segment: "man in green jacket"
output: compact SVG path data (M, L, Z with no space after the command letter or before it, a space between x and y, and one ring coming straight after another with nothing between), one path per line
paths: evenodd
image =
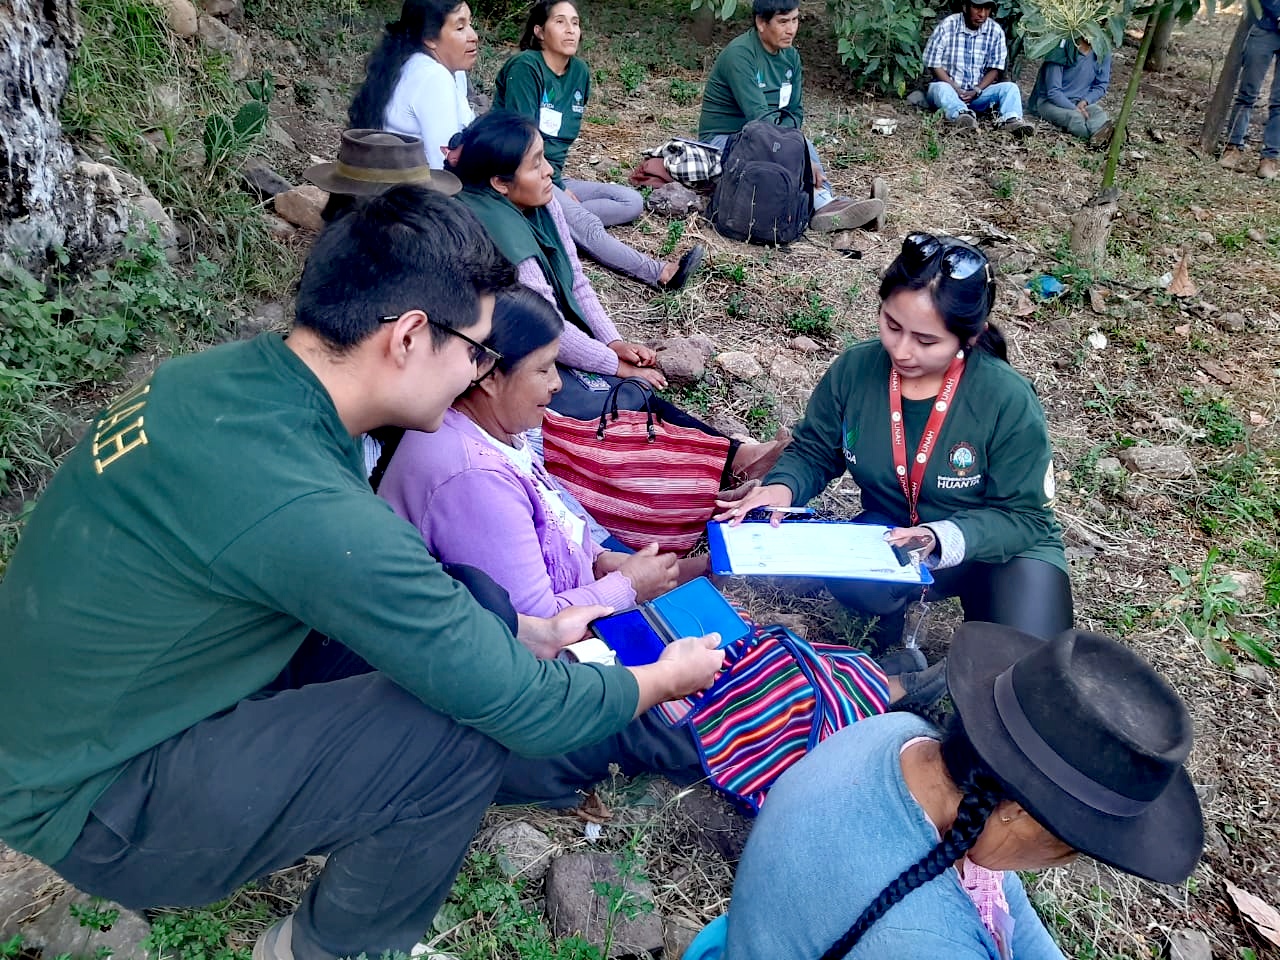
M571 609L552 621L516 617L503 593L488 581L491 613L427 554L418 533L369 490L357 436L384 424L436 430L451 400L497 361L486 347L495 290L513 281L513 271L464 207L419 187L401 185L332 222L315 242L298 290L294 330L171 360L100 413L54 478L29 522L0 589L0 704L0 839L49 864L82 890L136 907L206 904L309 853L328 854L327 864L294 913L269 929L254 950L258 960L311 960L412 948L447 894L475 827L501 782L509 753L548 758L613 737L651 705L709 684L723 657L708 637L679 641L655 665L634 669L567 664L549 658L603 608Z
M793 45L801 18L796 0L753 0L754 25L728 44L718 57L706 82L698 131L698 138L723 150L730 137L749 122L775 114L777 123L799 129L804 119L801 57ZM815 183L814 200L815 212L809 227L821 231L880 226L883 221L887 185L879 178L874 178L871 199L857 200L834 196L813 142L806 138Z

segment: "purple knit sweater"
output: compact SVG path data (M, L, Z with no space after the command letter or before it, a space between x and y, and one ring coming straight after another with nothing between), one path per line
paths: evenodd
M508 591L517 612L547 618L570 605L602 604L621 610L636 603L630 580L616 571L596 581L593 571L594 558L603 550L591 542L588 529L584 529L582 542L571 541L561 524L548 512L534 482L485 440L475 423L451 408L437 433L407 431L388 468L379 490L398 515L417 526L431 554L443 562L462 562L482 569Z
M558 359L564 365L595 373L616 375L618 367L618 357L606 344L623 338L604 309L583 270L568 225L558 201L553 198L549 206L562 245L568 254L574 278L573 290L585 320L594 334L594 339L574 324L565 322ZM545 298L563 315L553 289L546 279L536 259L531 257L516 265L520 282Z

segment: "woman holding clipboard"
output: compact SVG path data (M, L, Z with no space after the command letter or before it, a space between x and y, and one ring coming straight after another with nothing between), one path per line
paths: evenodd
M912 233L880 284L879 340L856 344L835 361L815 389L792 443L758 488L736 501L721 501L717 519L738 524L751 509L803 505L847 469L860 488L863 509L858 521L890 526L889 542L920 552L935 578L929 597L959 596L966 619L1002 623L1047 640L1072 626L1072 599L1060 531L1051 506L1054 490L1051 450L1043 410L1030 383L1009 366L1003 336L988 320L997 289L992 268L982 251L951 237ZM898 644L907 606L921 596L915 587L838 579L827 586L845 605L880 618L871 642L879 650Z

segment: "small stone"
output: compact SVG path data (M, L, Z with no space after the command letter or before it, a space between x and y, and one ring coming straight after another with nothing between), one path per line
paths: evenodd
M1239 663L1234 669L1234 675L1259 685L1268 685L1271 675L1267 668L1257 663Z
M147 223L157 225L161 246L167 249L175 247L177 243L177 232L174 222L168 213L156 198L148 194L135 198L132 202L137 213Z
M288 240L297 233L297 227L280 217L269 213L263 213L262 216L269 234L276 240Z
M1102 457L1095 463L1094 470L1099 477L1110 480L1118 480L1123 478L1127 474L1120 460L1114 457Z
M700 925L682 917L669 917L664 922L664 957L673 958L683 957L692 942L703 929Z
M770 363L769 372L772 379L779 384L794 385L801 385L809 380L809 372L803 365L792 359L782 355L777 355Z
M1246 234L1249 239L1256 243L1265 244L1267 240L1266 234L1261 230L1257 228L1251 228L1247 230Z
M1234 376L1219 362L1212 360L1206 359L1198 362L1199 368L1215 380L1224 385L1231 385L1234 381Z
M657 214L669 217L684 217L693 212L701 212L705 205L701 196L683 184L674 181L656 188L650 193L645 202L646 208Z
M1049 217L1055 214L1054 206L1048 202L1040 199L1033 204L1033 211L1038 215L1042 217Z
M177 116L183 108L183 97L180 87L175 84L162 84L150 89L152 100L162 111L162 115Z
M225 23L214 16L205 15L198 18L197 34L203 43L211 49L228 55L230 59L228 71L231 80L236 82L246 79L253 67L252 50L248 42Z
M279 216L298 227L318 233L324 226L322 214L328 200L328 193L313 185L307 184L290 189L274 197L275 210Z
M1175 479L1187 477L1194 477L1196 472L1192 460L1184 448L1176 446L1129 447L1119 454L1119 459L1130 472L1162 479Z
M208 15L218 17L233 23L237 23L243 19L243 8L241 0L202 0L203 11Z
M923 91L915 90L906 96L906 102L910 105L918 109L926 109L927 105L927 100Z
M749 380L763 375L764 370L758 359L753 355L744 351L728 351L715 356L715 363L729 376L739 380Z
M547 836L531 824L524 821L513 821L499 826L480 839L486 849L496 854L498 866L508 878L524 877L533 882L543 879L549 869L555 845Z
M1242 313L1236 312L1227 312L1217 318L1217 325L1229 332L1241 332L1245 331L1247 324L1246 318Z
M164 11L170 28L178 37L190 37L196 35L198 28L198 13L194 5L188 0L159 0L161 7Z
M790 341L790 346L794 349L804 353L815 353L819 352L823 349L817 342L806 336L797 336Z
M1208 936L1203 932L1187 929L1177 929L1170 934L1170 960L1213 960L1212 950Z
M707 417L707 423L723 435L735 439L751 439L750 428L740 420L727 413L713 410Z
M293 185L263 161L256 159L250 159L244 166L241 172L242 180L252 193L262 200L268 199L291 189Z
M1091 308L1095 313L1102 314L1106 314L1107 312L1105 297L1099 289L1090 286L1088 292L1088 296Z
M1230 849L1229 845L1221 830L1214 826L1209 826L1205 831L1205 838L1206 844L1205 853L1225 863L1229 861Z
M1196 205L1191 205L1188 209L1194 219L1199 222L1203 222L1207 219L1208 215L1206 210Z
M613 941L609 954L611 958L650 955L664 949L663 920L655 911L644 911L643 904L653 904L653 891L650 882L634 877L624 877L619 873L616 856L606 853L566 854L553 860L546 876L546 911L554 934L561 938L578 934L597 946L602 946L609 920L609 898L595 893L597 884L604 884L613 892L620 893L629 904L640 909L630 918L626 912L618 912L613 919Z
M1258 572L1251 570L1229 570L1227 575L1236 585L1230 594L1234 599L1247 602L1262 599L1264 591L1263 578Z
M1096 350L1104 350L1108 345L1108 340L1105 334L1098 331L1093 331L1086 337L1089 346Z
M289 151L300 151L299 144L275 119L268 121L266 128L267 138L277 145Z
M657 363L662 372L671 383L678 385L689 385L702 379L706 372L706 356L698 343L682 338L675 338L662 343L657 350Z
M1194 234L1197 241L1206 246L1212 246L1216 244L1216 239L1212 233L1205 231L1201 231Z

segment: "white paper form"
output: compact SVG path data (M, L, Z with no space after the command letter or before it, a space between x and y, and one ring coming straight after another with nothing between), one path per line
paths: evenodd
M815 576L885 581L919 584L925 581L915 564L900 565L890 546L884 539L888 527L848 522L795 522L774 527L767 523L745 523L735 527L722 524L719 529L732 572L736 575Z

